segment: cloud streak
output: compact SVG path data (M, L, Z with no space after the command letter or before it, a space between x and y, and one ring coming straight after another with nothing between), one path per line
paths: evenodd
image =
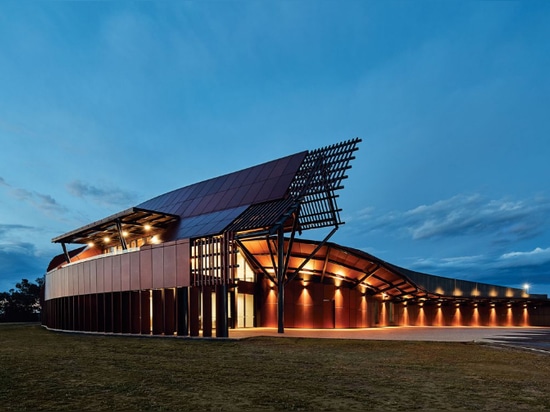
M70 194L76 197L90 200L99 205L104 206L121 206L125 207L136 202L136 196L134 193L114 187L99 187L77 180L75 180L67 184L67 189Z
M28 190L23 188L15 187L6 182L7 181L0 176L0 185L9 188L10 195L17 200L30 204L37 209L49 216L58 215L63 214L67 212L67 208L59 203L50 195Z
M545 285L550 287L550 247L546 248L537 247L531 251L519 252L509 252L501 254L493 254L453 257L417 259L410 264L411 268L418 271L455 278L509 286L520 287L526 282L541 287Z
M496 242L503 242L533 238L541 232L541 227L546 221L545 217L550 210L550 199L538 198L524 200L488 199L479 194L467 195L462 194L426 205L422 205L406 211L391 211L372 219L373 211L369 208L361 217L362 221L369 218L369 222L365 224L367 231L372 232L383 230L386 232L391 231L407 236L414 240L422 240L487 235L493 237Z
M534 266L550 265L550 252L550 247L544 249L539 247L537 247L531 251L523 252L514 251L506 253L500 256L499 263L500 264L506 267L515 267ZM550 266L549 266L548 270L550 273Z
M14 231L25 230L32 230L36 229L34 227L18 224L0 224L0 240L8 234L8 232Z
M550 287L550 248L544 235L549 229L550 200L542 196L522 199L491 199L479 194L461 194L402 211L394 210L380 214L371 207L364 208L353 217L354 225L363 230L362 236L374 236L378 242L381 237L399 238L405 242L404 247L418 257L398 255L404 266L422 272L454 278L519 287L525 282L535 285ZM433 250L434 241L439 246ZM471 247L464 247L466 241Z

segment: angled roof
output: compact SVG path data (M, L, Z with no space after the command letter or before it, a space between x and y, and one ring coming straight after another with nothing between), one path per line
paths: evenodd
M220 233L251 205L281 199L287 196L289 187L308 152L305 151L265 163L184 187L153 198L138 205L53 238L53 243L87 243L101 237L115 234L117 220L121 222L126 230L127 225L142 225L149 224L158 227L176 226L171 231L171 238L167 240L205 236Z
M206 236L220 233L248 208L252 205L284 199L288 195L289 187L308 152L302 152L285 157L239 171L184 187L156 197L141 204L137 207L180 216L180 221L175 231L174 238L179 239Z
M342 225L336 203L336 191L342 188L341 181L347 178L345 174L361 139L354 139L311 151L305 151L177 189L146 201L134 207L56 237L51 241L59 243L86 243L106 237L122 238L122 231L128 231L127 227L133 227L132 235L144 230L138 226L144 224L167 229L163 236L164 241L201 237L219 234L225 231L244 232L254 235L265 229L284 226L292 215L297 216L300 230Z

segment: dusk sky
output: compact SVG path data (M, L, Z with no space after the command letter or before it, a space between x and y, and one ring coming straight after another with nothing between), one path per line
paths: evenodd
M363 250L396 265L431 274L514 287L530 284L529 293L550 293L550 1L328 1L37 1L1 0L0 11L0 291L7 291L23 278L34 280L43 275L51 258L63 250L50 239L171 190L291 154L358 137L362 139L338 200L345 223L330 241ZM325 234L305 231L302 237L321 240Z

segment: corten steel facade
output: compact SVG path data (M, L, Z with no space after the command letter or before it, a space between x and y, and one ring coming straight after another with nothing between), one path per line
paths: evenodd
M175 190L103 219L54 238L53 242L61 244L64 253L52 259L45 277L44 324L52 329L114 333L226 337L232 328L251 327L305 328L359 328L394 325L503 326L550 325L550 305L545 295L528 295L523 290L422 274L395 266L362 251L338 245L328 241L342 223L336 200L360 139L354 139L316 150L303 152ZM304 230L325 228L327 233L323 240L311 241L298 237ZM69 251L66 244L81 244L79 248Z

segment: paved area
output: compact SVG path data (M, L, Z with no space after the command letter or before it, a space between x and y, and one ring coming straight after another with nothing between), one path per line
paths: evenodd
M520 327L493 327L489 328L481 327L384 327L382 328L352 329L298 329L286 328L284 334L278 334L276 328L258 328L229 330L230 338L246 338L256 336L268 336L291 337L347 339L394 340L425 341L470 342L483 342L520 347L543 351L550 354L550 328Z

